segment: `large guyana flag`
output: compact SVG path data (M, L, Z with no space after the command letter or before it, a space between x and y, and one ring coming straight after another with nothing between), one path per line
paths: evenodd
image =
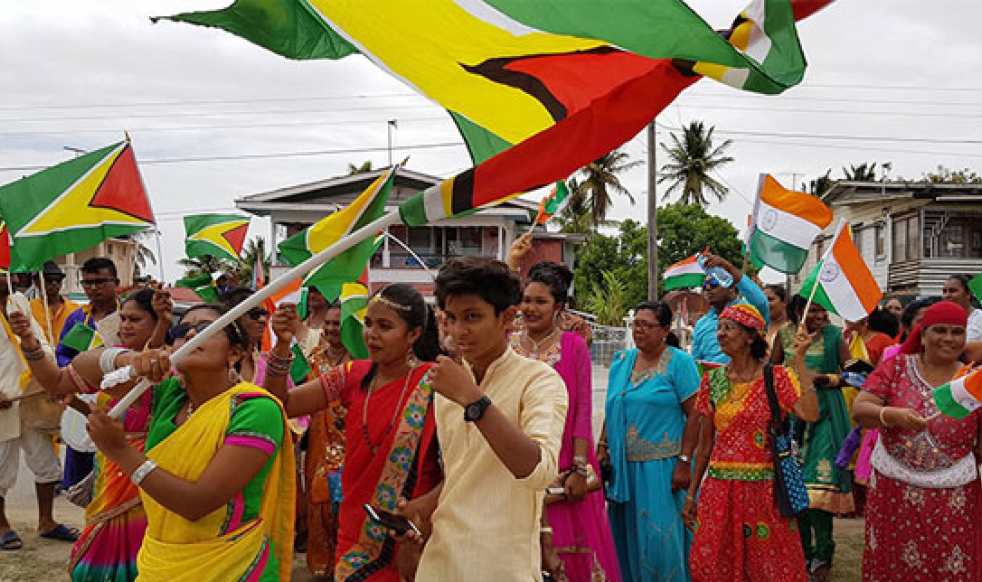
M129 141L123 141L46 169L0 188L0 213L9 229L13 246L14 270L40 270L44 262L58 256L90 248L108 238L136 233L154 225L153 213Z
M184 217L184 222L186 233L185 244L186 256L190 258L207 255L234 260L238 260L244 244L249 225L249 218L234 214L197 214Z
M400 211L403 221L412 226L467 212L560 180L631 139L684 89L705 75L743 90L774 95L800 82L806 65L793 23L829 1L755 0L736 18L731 29L720 35L680 0L600 0L575 2L553 0L239 0L224 10L180 14L170 19L222 28L290 58L341 58L357 51L448 110L463 135L476 166L404 203Z
M281 243L278 248L283 257L294 266L333 245L343 237L378 219L384 213L398 165L381 175L349 205ZM303 284L307 286L316 286L330 303L340 296L344 284L356 281L363 273L369 260L379 246L374 236L359 243L316 269L306 277Z
M813 301L850 322L862 320L874 309L882 298L883 293L851 238L847 221L842 220L830 246L821 260L809 274L801 287L800 294L805 297L813 296Z
M758 190L747 238L751 261L759 267L765 265L785 274L795 274L799 272L807 259L809 249L817 236L831 223L833 216L831 210L819 199L805 193L785 189L770 175L765 174L760 177Z

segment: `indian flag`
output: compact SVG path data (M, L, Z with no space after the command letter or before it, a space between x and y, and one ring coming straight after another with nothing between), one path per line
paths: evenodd
M847 222L842 219L830 247L821 261L809 274L801 288L800 295L808 297L812 295L815 302L848 321L857 321L867 316L877 305L884 295L851 238Z
M982 368L966 375L959 377L944 385L933 390L934 400L940 411L947 416L959 419L965 418L982 405Z
M694 255L669 267L665 272L663 276L665 290L697 287L701 286L705 278L705 273L699 265L696 256Z
M543 225L556 214L560 212L565 205L570 193L565 181L558 181L550 193L540 201L537 215L533 224L539 225Z
M798 273L806 261L809 249L815 238L832 222L832 211L816 197L800 192L785 189L770 175L762 174L747 239L750 258L756 265L765 265L783 273Z

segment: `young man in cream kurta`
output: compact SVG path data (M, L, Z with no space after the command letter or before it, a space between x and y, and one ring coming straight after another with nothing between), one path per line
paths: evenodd
M541 580L540 520L545 489L558 477L558 458L568 405L567 392L559 375L548 365L519 356L509 348L506 333L513 320L521 294L520 283L503 262L474 257L449 262L441 270L436 283L437 301L446 315L448 328L464 364L441 357L430 374L436 394L434 406L446 477L432 518L432 534L425 546L415 579L430 582L528 582Z

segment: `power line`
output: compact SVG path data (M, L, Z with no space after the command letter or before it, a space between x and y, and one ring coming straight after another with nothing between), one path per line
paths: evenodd
M888 141L905 143L911 142L951 144L957 145L962 144L982 144L982 139L947 139L880 136L834 135L826 134L794 133L759 132L751 131L721 129L715 126L714 131L723 134L758 136L766 137L819 139L859 141ZM683 131L683 128L672 127L658 123L658 127L672 131Z
M0 107L0 111L12 111L42 109L78 109L101 108L141 107L229 104L242 104L280 102L294 102L353 99L373 99L413 97L425 97L418 93L408 92L406 93L396 93L371 95L361 94L301 97L273 97L249 99L214 100L189 100L122 103L108 103L60 105L32 105Z
M955 106L982 107L982 102L963 102L910 100L872 99L835 97L813 97L790 95L782 95L778 98L781 102L790 101L807 101L856 103L902 105L924 105L946 107ZM716 92L712 93L705 93L693 91L685 95L697 98L722 98L731 100L735 98L768 99L776 99L772 96L743 92L729 94Z
M369 153L383 151L388 151L389 147L371 147L333 150L320 150L289 152L279 152L259 154L246 154L176 158L170 158L139 160L139 165L145 165L223 161L276 158L286 158L358 153ZM464 142L445 142L438 143L392 146L392 150L414 150L464 146ZM38 170L50 167L46 165L34 165L32 166L0 167L0 171L21 171Z
M982 114L960 113L920 112L879 111L831 109L786 108L772 107L705 105L694 104L674 103L678 108L736 111L764 111L770 113L795 113L880 116L925 117L952 117L961 119L968 118L982 118Z

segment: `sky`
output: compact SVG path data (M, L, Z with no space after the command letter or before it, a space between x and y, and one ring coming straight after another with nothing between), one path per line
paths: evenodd
M129 131L162 233L164 277L171 282L184 274L176 262L183 254L183 216L190 213L234 210L234 200L245 195L346 174L348 163L387 165L387 120L396 120L393 158L411 156L408 168L445 178L471 165L463 143L443 110L358 55L337 61L290 61L221 31L167 22L152 24L148 17L227 5L227 1L151 0L3 0L0 13L0 185L76 155L70 148L92 150L120 140ZM831 169L833 177L841 177L843 166L864 162L889 163L888 178L915 179L938 168L982 170L982 39L975 28L982 19L982 2L954 0L930 10L914 0L839 1L798 25L809 66L803 83L778 96L756 96L702 79L659 115L657 140L666 143L672 131L697 119L715 128L715 140L732 139L727 153L736 159L716 175L731 191L722 202L713 202L708 211L744 228L760 172L770 172L787 187L799 186ZM616 200L610 218L641 217L647 210L645 165L626 173L622 180L638 202L633 208L624 197ZM716 29L726 28L744 3L724 0L698 0L688 3ZM646 160L644 133L623 146L633 160ZM269 221L253 219L249 237L269 236ZM664 164L667 157L659 151L655 163Z

